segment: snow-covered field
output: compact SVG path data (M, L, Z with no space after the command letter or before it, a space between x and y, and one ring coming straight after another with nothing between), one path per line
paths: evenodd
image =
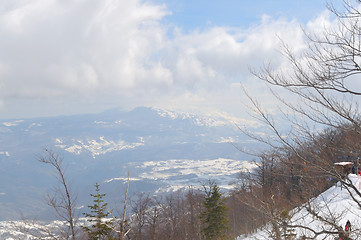
M249 171L256 167L256 163L249 161L243 161L221 158L217 159L194 160L186 159L182 159L162 161L147 161L135 166L135 168L140 169L141 174L139 174L137 178L130 179L131 182L140 181L156 181L164 183L161 187L157 189L156 193L175 191L181 189L185 189L191 185L197 185L201 186L200 183L204 183L208 180L216 180L221 189L233 189L237 174L243 171ZM121 177L117 177L103 181L107 183L117 181L127 181L127 178Z
M0 221L0 240L33 240L41 238L42 239L57 239L55 238L50 238L48 232L50 231L56 234L57 231L64 223L60 221L47 222L39 221L28 221Z

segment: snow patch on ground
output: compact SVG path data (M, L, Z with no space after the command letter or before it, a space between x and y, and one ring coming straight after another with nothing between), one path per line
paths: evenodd
M205 115L200 116L195 114L188 113L176 111L160 109L153 109L158 112L156 113L159 115L163 117L168 117L172 119L172 120L179 119L183 119L181 120L188 119L192 119L195 124L199 126L205 126L209 127L224 126L231 123L230 121L219 114Z
M143 178L156 180L161 179L167 179L173 176L178 175L187 175L194 174L200 177L207 178L218 176L227 176L239 173L243 169L251 169L257 167L254 163L243 161L221 158L216 159L208 160L177 160L157 161L153 161L145 162L140 166L137 167L144 168L149 168L149 170L144 172L141 176Z
M110 179L104 181L104 183L109 183L115 181L120 181L127 182L128 180L128 178L122 177L119 177ZM129 181L139 181L142 179L138 178L129 178Z
M26 220L20 220L18 221L0 221L0 239L13 240L36 240L40 239L44 240L51 239L62 239L60 234L59 229L64 228L67 224L63 221L59 221L57 220L49 222L42 221ZM81 227L87 224L85 218L79 218L78 222Z
M0 155L4 155L8 157L10 156L9 152L5 151L1 152L0 151Z
M138 142L129 143L122 140L115 141L113 140L107 140L103 135L97 139L77 140L73 140L71 144L65 144L62 140L58 138L55 140L56 144L55 146L62 148L67 151L78 155L85 151L89 151L94 158L99 155L105 154L114 151L119 151L127 149L132 149L144 145L144 139L141 137L138 138Z
M135 168L140 168L142 173L136 177L138 178L131 178L130 181L150 181L165 183L155 193L162 193L176 191L180 189L184 189L195 184L199 186L206 183L209 180L215 180L222 189L230 189L234 188L234 181L237 174L242 171L250 170L256 167L255 163L246 161L235 160L231 159L219 158L218 159L206 160L191 160L185 159L179 160L155 161L151 161L140 163L133 163ZM127 181L127 177L118 177L104 181L107 183L114 181Z
M5 122L2 123L3 125L8 127L17 126L22 122L25 120L15 120L17 121Z
M215 142L218 143L232 143L236 142L234 138L230 137L222 137L217 141Z
M41 127L42 125L42 123L32 123L27 127L28 128L24 130L27 132L29 131L34 127Z

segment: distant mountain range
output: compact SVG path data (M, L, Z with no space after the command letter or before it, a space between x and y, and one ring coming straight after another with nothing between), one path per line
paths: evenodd
M37 161L43 153L44 148L50 149L62 156L67 167L67 176L72 185L73 191L78 193L79 205L89 206L91 200L89 196L94 190L93 186L97 181L101 186L102 192L106 193L109 203L123 194L128 171L130 175L130 195L139 192L162 193L179 189L192 185L199 186L210 179L216 180L224 189L231 186L241 169L253 167L252 158L236 149L234 144L247 148L254 148L258 145L242 135L236 126L239 121L220 114L209 116L203 116L151 108L140 107L130 111L114 109L98 114L94 114L45 118L0 120L0 220L18 219L21 214L30 217L45 219L51 215L43 200L47 190L57 185L52 168Z

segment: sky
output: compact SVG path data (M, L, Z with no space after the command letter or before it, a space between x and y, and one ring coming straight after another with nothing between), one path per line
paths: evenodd
M301 49L305 47L301 27L312 31L321 29L325 23L331 21L323 0L270 0L245 1L239 0L148 0L13 0L0 2L0 119L41 117L101 112L108 109L119 107L126 110L139 106L148 106L197 112L224 112L235 115L243 113L241 84L247 87L249 91L259 96L261 101L267 102L267 95L260 83L250 72L249 68L256 68L271 60L276 66L284 64L279 51L281 39L286 42L294 49Z

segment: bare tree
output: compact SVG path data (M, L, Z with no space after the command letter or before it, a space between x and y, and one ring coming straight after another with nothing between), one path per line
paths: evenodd
M297 54L288 47L286 43L283 43L283 54L288 61L290 68L288 71L272 69L271 65L267 65L260 71L252 71L258 78L273 86L280 87L301 98L302 104L296 105L291 104L277 96L286 107L314 122L333 127L340 127L339 125L346 122L359 127L360 114L358 109L358 105L353 99L361 95L361 90L353 82L357 79L357 75L361 73L361 15L358 9L359 0L344 0L345 11L341 12L329 4L329 9L334 13L337 19L337 24L324 28L323 34L314 34L305 32L308 42L308 48L302 54Z
M163 223L162 214L161 203L162 205L162 199L161 197L153 196L151 199L149 211L148 209L146 216L147 234L149 237L149 239L154 240L159 239L159 232Z
M186 239L200 240L201 238L201 221L199 216L200 216L203 210L204 206L203 207L204 194L199 189L195 189L191 185L186 193L186 207L185 212L189 214L187 214L188 238Z
M78 232L77 223L76 200L76 196L71 190L69 182L67 180L63 163L63 158L57 154L50 150L45 149L45 155L40 157L39 156L39 161L43 163L47 164L54 168L55 172L56 179L58 180L59 184L52 193L47 193L47 201L48 205L52 207L55 211L57 217L61 220L65 221L66 225L61 233L63 239L69 239L76 240Z
M332 179L341 183L361 210L360 193L346 174L335 167L334 162L344 157L348 156L351 161L359 157L360 149L361 118L358 103L361 93L361 89L355 84L361 72L361 14L359 10L360 0L350 1L344 0L344 11L340 11L331 4L327 5L336 18L336 24L324 28L322 34L304 32L308 42L308 48L301 53L293 51L284 41L282 52L289 64L289 69L275 69L270 64L266 65L259 71L252 70L254 75L268 84L270 90L280 104L280 116L283 115L282 124L287 121L291 124L290 130L285 130L279 125L281 121L265 110L257 100L244 89L244 93L250 101L250 108L253 116L267 126L273 136L264 137L250 133L246 128L240 128L244 133L268 145L272 149L257 155L261 159L266 161L259 161L259 171L247 176L252 184L245 190L253 200L257 199L256 203L248 199L242 199L248 204L266 215L266 219L272 223L276 240L280 237L279 224L283 220L279 218L284 209L290 209L297 203L304 203L309 214L315 219L330 227L331 230L322 230L308 229L315 237L323 235L343 236L343 239L348 239L340 226L340 216L332 216L331 212L327 213L320 213L317 208L309 199L324 190L329 184L326 179ZM293 103L281 97L277 92L279 88L287 90L290 94L298 99L298 103ZM282 207L281 203L277 203L278 196L292 201ZM289 227L310 228L304 225L291 226ZM279 180L287 182L285 190L285 184L279 184ZM296 191L296 198L292 197ZM299 188L306 185L308 188Z
M169 239L185 239L184 232L182 231L184 226L182 223L183 219L182 202L183 204L183 196L181 191L177 191L177 192L171 194L165 197L165 198L161 206L162 207L163 217L165 221L165 232L167 236L166 238Z
M144 234L146 222L146 218L147 212L148 211L150 207L151 199L147 193L138 193L136 198L132 203L132 211L134 215L134 216L132 231L133 234L131 239L140 240L144 239Z
M128 177L127 182L124 199L123 204L123 208L122 212L119 213L119 217L117 222L118 224L108 226L113 230L116 233L119 240L124 240L127 236L131 230L131 228L132 220L127 217L127 207L129 184L130 184L129 171L128 173ZM116 218L113 214L113 218L115 218L116 220Z

